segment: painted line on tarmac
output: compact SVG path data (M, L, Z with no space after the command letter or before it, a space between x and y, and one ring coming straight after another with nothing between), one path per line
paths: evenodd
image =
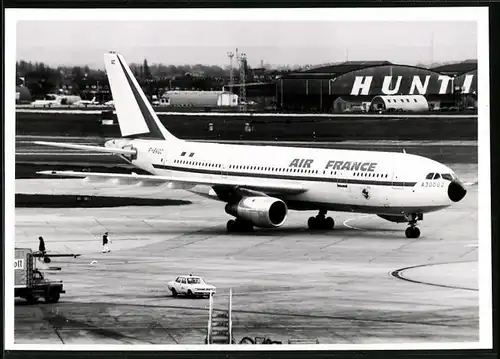
M449 285L433 283L415 280L413 279L407 278L402 274L406 271L412 269L426 267L441 265L461 263L465 263L478 262L474 260L472 261L445 262L428 264L418 265L412 266L399 269L390 272L390 275L398 279L413 283L426 285L445 288L465 290L478 292L480 290L473 288L465 287Z
M343 224L345 226L351 229L359 230L364 231L366 231L366 229L361 228L357 227L347 224L349 222L360 219L371 217L373 215L369 214L371 215L366 215L358 217L351 218L344 221Z

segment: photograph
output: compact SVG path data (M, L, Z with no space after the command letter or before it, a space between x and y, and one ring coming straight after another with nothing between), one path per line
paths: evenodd
M488 349L492 347L491 231L488 8L477 7L405 8L280 9L5 9L6 40L5 203L5 350L331 350Z

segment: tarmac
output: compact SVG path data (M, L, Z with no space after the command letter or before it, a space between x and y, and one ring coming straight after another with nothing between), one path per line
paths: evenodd
M470 342L479 340L479 328L477 228L478 199L477 186L477 165L456 165L451 166L468 186L468 194L463 201L443 211L425 215L419 226L423 234L417 239L407 239L403 233L407 225L388 222L376 216L347 213L328 213L337 221L334 231L309 231L306 225L308 217L317 212L291 212L284 226L275 230L258 229L252 234L227 234L225 224L231 217L224 213L224 204L197 196L185 191L96 183L83 183L77 179L36 179L16 180L16 193L94 196L119 196L181 200L191 204L135 206L133 200L120 207L94 209L90 203L84 208L16 208L16 246L37 248L38 236L44 236L48 252L83 254L77 258L54 258L50 266L60 266L62 271L48 271L49 278L63 280L66 291L58 304L26 305L24 301L15 299L15 342L19 344L202 344L207 334L208 300L172 297L166 286L168 282L183 274L201 275L218 289L213 302L218 309L227 308L229 288L233 293L233 335L237 343L244 337L266 336L284 343L293 338L316 340L323 344L417 343ZM101 235L109 230L111 253L101 253Z

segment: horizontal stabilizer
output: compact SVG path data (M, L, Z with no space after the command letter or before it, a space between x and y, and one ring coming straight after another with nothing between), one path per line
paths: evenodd
M235 187L239 189L245 189L261 191L267 193L277 193L298 194L308 190L301 183L293 182L270 184L263 183L257 179L253 180L244 179L244 181L230 178L219 178L214 180L197 178L193 176L186 178L171 176L139 175L135 173L131 174L104 173L88 172L64 171L41 171L36 173L38 174L53 176L85 178L89 180L105 179L114 180L118 183L128 183L136 181L144 183L149 182L150 184L159 183L166 184L169 188L176 189L185 189L197 185L222 186Z
M56 147L89 151L118 154L129 155L137 155L136 150L130 149L111 148L98 146L83 145L66 143L53 142L39 141L34 141L33 143L40 145Z

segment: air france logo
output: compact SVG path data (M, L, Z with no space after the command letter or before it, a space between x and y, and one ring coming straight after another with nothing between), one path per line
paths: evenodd
M343 161L339 161L329 160L323 169L338 170L360 171L367 172L374 172L377 165L377 163L369 162L361 162ZM288 167L303 168L311 168L311 166L314 161L313 159L308 159L294 158Z

